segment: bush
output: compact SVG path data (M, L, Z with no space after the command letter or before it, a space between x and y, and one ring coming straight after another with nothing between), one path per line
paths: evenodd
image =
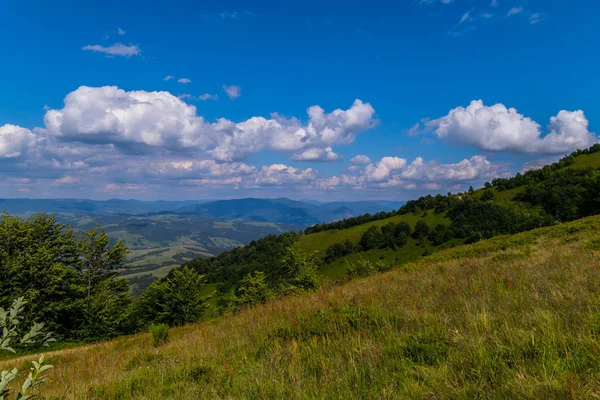
M51 333L44 332L44 323L35 323L28 332L19 330L19 325L23 319L21 315L26 302L22 297L14 300L11 308L6 310L0 306L0 350L15 353L14 346L48 346L49 343L55 341ZM34 361L27 378L15 398L25 400L33 397L28 394L31 389L45 382L45 376L41 374L53 366L44 364L44 356L42 355L38 362ZM16 368L10 371L0 371L0 400L8 400L12 390L7 386L18 376L18 371Z
M169 334L169 325L162 323L160 324L154 324L150 325L149 330L152 335L154 347L158 347L163 344L167 342Z
M235 298L235 302L238 307L247 306L266 302L271 295L271 292L266 281L265 273L261 271L255 271L245 276L241 281L240 286L236 289Z
M202 287L206 282L204 276L198 274L189 267L185 266L172 270L168 276L152 283L139 299L137 306L138 317L143 325L151 323L165 323L171 326L178 326L198 321L210 305L206 302L212 295L206 296L202 294Z

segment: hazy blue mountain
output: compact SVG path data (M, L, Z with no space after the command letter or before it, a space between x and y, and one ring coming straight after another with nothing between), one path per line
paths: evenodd
M328 222L368 213L376 213L382 211L388 211L399 208L403 203L399 202L377 201L337 202L316 204L292 200L285 198L270 199L246 198L245 199L223 200L201 204L190 205L177 210L176 213L202 215L221 220L244 220L292 224L304 227L317 223Z
M206 201L149 201L112 199L104 201L100 201L83 199L31 199L21 198L19 199L0 199L0 210L19 215L25 214L45 212L46 213L67 213L84 214L107 215L124 214L137 215L167 211L172 211L193 204L200 204Z
M374 201L336 202L327 203L299 201L283 198L272 199L244 198L245 199L194 201L147 201L114 199L103 201L79 199L0 199L0 210L24 216L42 212L54 214L59 222L69 225L79 232L99 225L113 240L122 239L130 250L129 257L130 269L121 272L129 278L142 280L135 285L147 285L153 278L163 276L175 266L198 257L209 257L245 244L270 234L279 234L287 231L301 229L317 223L330 222L367 213L375 213L399 208L402 202Z

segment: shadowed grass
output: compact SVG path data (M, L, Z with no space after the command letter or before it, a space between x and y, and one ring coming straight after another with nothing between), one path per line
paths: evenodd
M206 323L171 330L169 342L155 350L148 333L87 347L48 354L55 368L49 372L46 396L69 399L324 398L454 398L519 398L542 399L595 398L600 394L600 253L597 249L600 216L446 250L387 273L320 290L311 295L288 297ZM0 363L0 368L24 362L19 359Z

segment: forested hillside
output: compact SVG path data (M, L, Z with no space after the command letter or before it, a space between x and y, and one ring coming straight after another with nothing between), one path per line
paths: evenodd
M511 178L499 178L485 184L483 188L462 193L422 197L408 202L396 211L361 216L310 227L299 234L292 233L281 236L271 236L253 242L246 246L210 259L197 259L186 264L205 275L218 291L218 295L225 298L239 287L240 280L251 271L261 271L270 285L275 288L279 282L283 267L281 260L286 248L294 242L299 250L314 257L321 275L330 279L344 279L354 264L367 262L384 269L403 264L448 247L472 243L502 234L512 234L576 219L600 213L600 143L588 149L577 151L551 165L521 173Z

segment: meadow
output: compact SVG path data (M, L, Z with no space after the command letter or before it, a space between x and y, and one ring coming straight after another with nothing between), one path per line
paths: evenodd
M46 397L60 399L335 398L463 398L526 398L537 399L598 398L600 392L600 217L589 217L578 221L444 250L386 273L352 281L342 285L326 285L314 293L283 298L207 322L171 329L169 342L155 349L149 334L141 334L92 345L47 353L47 360L55 366L48 374L48 381L40 390ZM36 357L32 355L0 362L0 369L16 365L25 368L26 361Z

